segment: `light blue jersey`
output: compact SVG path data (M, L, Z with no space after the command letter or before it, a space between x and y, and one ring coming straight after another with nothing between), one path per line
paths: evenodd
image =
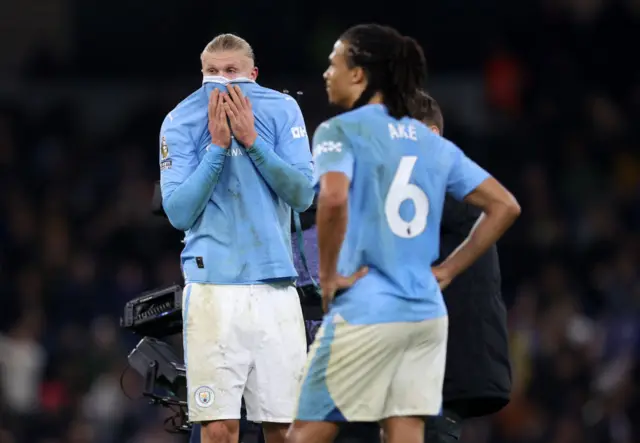
M446 191L461 200L490 175L470 159L453 143L433 133L424 124L409 118L397 120L389 116L383 105L367 105L322 123L314 135L315 184L326 172L341 172L350 179L349 210L347 233L339 256L338 271L343 275L350 275L366 264L370 272L349 290L335 299L330 314L338 314L350 324L368 324L394 322L413 322L448 315L439 286L431 270L432 263L438 258L440 225Z
M253 147L246 149L234 139L228 149L213 145L208 129L208 99L214 88L226 90L227 80L222 77L205 77L203 86L188 97L166 116L160 134L160 164L163 207L174 228L185 231L185 246L181 256L185 283L246 284L278 279L294 279L297 275L292 262L290 230L291 208L297 211L307 210L313 200L311 152L303 118L297 102L290 96L261 86L247 79L233 80L251 100L258 138Z

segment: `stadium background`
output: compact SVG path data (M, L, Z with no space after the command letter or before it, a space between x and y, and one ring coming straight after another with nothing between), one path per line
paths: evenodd
M0 6L0 442L68 443L153 442L181 441L161 431L163 411L123 397L118 379L135 338L118 330L117 321L123 303L144 290L180 280L178 261L181 236L164 221L149 216L149 203L157 173L158 128L165 114L200 83L199 52L217 32L237 32L253 45L261 71L260 82L267 86L305 91L302 104L310 134L332 111L326 106L321 76L333 41L349 24L381 20L418 39L425 48L430 69L429 88L445 109L445 133L507 185L521 202L524 214L500 245L504 296L508 303L515 385L512 404L498 416L470 424L463 439L468 442L630 443L640 441L639 351L640 273L640 163L638 140L640 109L640 73L634 53L640 38L640 2L591 0L485 1L451 0L415 6L284 1L231 3L122 0L83 2L68 0L6 0Z

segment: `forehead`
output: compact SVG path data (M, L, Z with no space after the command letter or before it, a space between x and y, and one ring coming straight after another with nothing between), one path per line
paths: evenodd
M335 41L335 43L329 57L330 61L334 62L339 62L345 59L347 48L347 43L341 40Z
M251 59L242 51L235 50L229 51L202 52L201 59L203 64L218 66L235 65L240 65L248 63L251 63Z

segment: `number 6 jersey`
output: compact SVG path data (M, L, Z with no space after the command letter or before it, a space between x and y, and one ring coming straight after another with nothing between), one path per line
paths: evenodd
M350 181L348 225L338 264L338 272L348 276L364 265L370 268L369 273L333 303L331 310L352 324L420 321L447 315L446 307L436 280L431 271L431 265L438 258L440 226L445 194L450 193L460 201L489 177L488 173L465 155L455 144L433 133L419 121L407 117L398 120L390 116L383 105L373 103L345 113L320 124L314 135L313 153L316 166L314 184L319 187L320 178L327 172L342 172Z

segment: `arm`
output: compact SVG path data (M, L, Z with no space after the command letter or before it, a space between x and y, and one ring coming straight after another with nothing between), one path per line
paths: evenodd
M284 102L288 107L285 121L281 125L276 144L275 149L271 150L260 136L247 151L251 159L261 175L278 196L298 212L304 212L312 203L314 195L312 184L313 167L309 143L302 114L295 100L291 99Z
M314 183L319 182L320 188L317 207L317 223L321 286L323 281L333 279L337 272L337 264L339 255L346 232L348 216L348 194L354 168L354 159L351 146L341 130L334 123L321 124L314 137L314 158L316 162L316 169Z
M449 177L448 190L454 196L481 209L484 213L480 217L464 242L438 266L445 271L451 279L465 270L483 254L502 236L520 214L520 207L511 193L479 166L464 155L457 147L458 152Z
M348 217L348 200L349 178L341 172L328 172L321 177L321 188L318 200L318 208L316 217L317 225L320 269L319 273L321 281L326 278L334 275L337 271L337 264L339 255L346 232Z
M170 121L165 120L161 133L161 158L160 162L161 176L162 206L171 224L177 229L184 231L190 230L204 210L217 182L224 163L226 150L216 145L209 145L208 151L198 165L196 146L184 129Z

